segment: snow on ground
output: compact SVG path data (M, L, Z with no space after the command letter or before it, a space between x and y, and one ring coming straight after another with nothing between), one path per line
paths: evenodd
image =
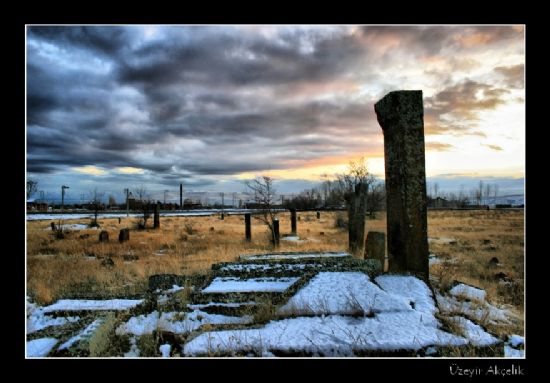
M463 334L470 342L472 344L476 346L486 346L493 345L501 341L488 333L480 326L474 323L468 319L460 316L455 316L447 319L456 324L461 330Z
M135 357L139 357L140 355L140 351L137 345L137 339L135 336L131 336L130 339L130 350L124 354L124 357L128 358Z
M89 338L104 321L102 318L98 318L90 324L79 333L71 338L61 345L58 349L59 351L70 348L71 346L85 338Z
M284 236L286 237L282 237L281 240L289 241L300 242L301 242L300 238L297 236Z
M501 309L487 302L470 302L460 301L452 296L444 296L436 293L436 298L441 311L447 313L453 313L466 315L478 321L482 321L486 320L491 324L495 324L510 323L510 314L507 310Z
M64 325L68 323L76 322L81 319L78 317L60 317L54 318L50 316L44 314L42 310L39 309L34 311L31 315L27 317L27 335L37 331L44 329L48 327Z
M510 335L509 338L509 343L511 346L516 348L520 346L520 345L524 345L524 341L525 341L524 337L517 335Z
M213 280L209 286L202 290L203 293L218 293L241 292L282 292L284 291L300 279L301 278L295 278L289 277L281 278L269 277L248 279L244 280L232 277L218 277Z
M504 345L504 356L507 358L523 358L524 356L524 350L518 350L513 348L508 345Z
M184 346L184 355L197 355L220 351L229 353L254 350L261 354L271 351L301 351L328 356L352 355L353 350L383 350L418 349L433 345L441 346L448 345L460 346L466 344L468 340L426 325L420 320L418 312L382 313L373 318L363 317L357 318L335 315L320 317L302 317L269 322L265 327L258 329L216 331L204 333L195 338Z
M116 330L116 335L131 334L140 336L146 334L150 334L156 329L181 334L187 333L195 330L206 324L244 324L251 323L253 318L249 316L237 317L206 313L199 310L194 310L193 312L185 313L172 312L159 314L156 310L147 315L141 315L131 318L125 323L120 325Z
M324 266L318 263L302 264L293 264L273 263L270 264L234 264L223 266L219 271L260 271L275 270L279 269L284 270L301 270L313 268L319 268Z
M44 309L29 301L29 296L26 299L26 305L27 315L26 328L27 334L30 334L48 327L55 326L60 326L71 322L75 322L81 319L78 317L62 317L54 318L50 316L44 314Z
M346 257L351 255L348 253L315 253L299 254L295 254L289 253L291 254L272 254L264 255L244 256L240 257L249 260L261 260L298 259L316 258L337 257Z
M460 283L452 288L449 292L452 295L456 297L466 298L467 299L481 301L485 301L486 296L486 292L484 290Z
M169 344L164 344L159 347L159 351L161 352L163 358L167 358L170 357L171 345Z
M417 278L411 276L391 275L383 275L375 278L376 283L384 290L388 293L402 297L408 302L412 302L415 310L425 313L433 314L437 311L431 290L429 288L424 282Z
M445 237L440 237L438 238L428 238L428 242L430 243L441 244L450 244L454 242L456 242L456 240L455 238Z
M43 312L69 311L108 310L126 310L134 307L144 302L143 299L136 300L126 299L94 300L66 299L64 300L60 300L49 306L43 307Z
M303 315L355 314L359 311L364 312L401 311L411 310L411 307L405 299L389 294L370 281L369 276L361 272L321 272L309 281L307 285L302 288L282 307L277 312L282 315L290 315L294 314Z
M45 357L51 351L53 347L57 344L58 340L54 338L42 338L29 341L26 343L27 348L26 353L27 357Z

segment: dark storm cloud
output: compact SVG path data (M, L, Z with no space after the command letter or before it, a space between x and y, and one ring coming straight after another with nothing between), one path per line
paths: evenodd
M119 27L56 27L34 26L29 28L27 38L27 124L28 172L49 173L68 168L91 165L108 170L117 167L133 167L146 170L145 175L131 175L136 178L154 175L157 182L171 182L184 176L199 186L213 182L203 177L285 168L324 157L379 150L381 133L371 106L387 84L383 71L390 66L414 58L505 42L520 33L509 27L421 27L334 27L328 28L200 26L147 28L135 26ZM453 83L426 101L427 131L438 132L449 130L468 131L480 110L491 109L501 104L506 90L473 81ZM516 84L522 68L494 68L505 80ZM377 93L355 97L360 84L377 87ZM464 120L464 126L452 125L446 118L458 120Z
M118 27L82 26L67 27L47 26L31 26L28 30L28 37L35 38L52 43L60 47L80 47L84 49L89 49L102 54L110 56L117 53L127 44L128 40L127 32L124 28Z

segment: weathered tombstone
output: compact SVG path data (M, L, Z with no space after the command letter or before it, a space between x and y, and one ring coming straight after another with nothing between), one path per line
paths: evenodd
M380 261L383 268L385 260L385 233L381 232L375 232L371 231L367 233L367 238L365 244L365 259L376 259Z
M102 230L99 235L99 242L108 242L109 240L109 235L107 231L103 230Z
M222 212L220 216L220 219L223 220L224 220L224 213Z
M427 280L429 272L427 229L427 208L425 166L425 152L422 91L395 91L388 94L375 104L374 108L384 135L385 175L387 210L387 226L389 271L407 271L415 273Z
M160 227L160 221L159 208L159 204L157 203L154 208L154 229L159 229Z
M123 229L121 229L119 235L119 242L121 242L121 243L129 240L129 234L130 230L127 228Z
M317 211L316 214L318 221L320 218L320 211Z
M246 213L245 216L245 236L247 242L251 241L251 215L250 213Z
M296 209L292 209L290 210L291 216L291 232L294 236L295 235L297 234L297 230L296 213Z
M273 228L274 240L274 244L276 247L279 243L280 238L279 225L279 220L275 218L273 221Z
M56 231L57 229L57 228L54 222L51 222L51 225L50 223L52 231Z

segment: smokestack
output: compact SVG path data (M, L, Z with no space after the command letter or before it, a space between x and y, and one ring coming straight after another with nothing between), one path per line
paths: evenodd
M184 184L180 183L180 209L183 209L183 185Z

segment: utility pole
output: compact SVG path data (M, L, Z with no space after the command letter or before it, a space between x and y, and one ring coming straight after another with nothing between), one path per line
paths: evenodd
M61 188L62 190L62 201L61 212L65 211L64 210L64 201L65 189L68 189L69 187L64 185L63 184Z
M126 194L126 203L127 217L129 217L129 189L127 188L125 188L124 191Z

